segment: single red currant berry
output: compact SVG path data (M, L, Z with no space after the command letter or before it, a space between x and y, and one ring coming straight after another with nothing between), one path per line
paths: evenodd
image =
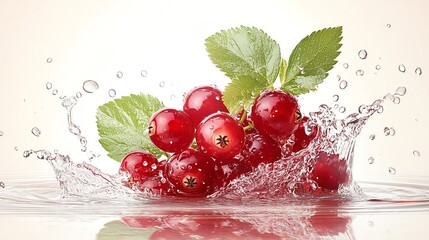
M193 149L189 149L182 152L174 154L167 162L166 167L166 178L178 191L179 195L192 196L205 196L211 193L213 189L213 181L215 165L214 161L207 155Z
M155 145L160 149L166 152L171 152L173 153L182 151L188 148L192 142L194 138L194 132L195 130L191 118L183 111L169 108L165 108L158 111L152 115L148 129L150 138Z
M140 182L144 179L151 176L155 176L158 172L156 171L158 167L158 161L156 156L144 150L136 151L127 154L122 160L119 171L128 173L130 176L129 182L131 183Z
M253 105L252 105L250 118L252 119L254 126L259 133L269 136L276 140L278 140L282 143L294 132L301 120L301 113L299 108L297 99L291 94L278 90L268 90L261 93L255 100Z
M246 160L249 162L252 167L257 167L261 163L272 163L281 158L282 157L281 153L281 149L278 143L269 137L262 135L254 133L246 135L246 138L244 148L242 154Z
M169 182L168 183L167 179L161 176L153 176L142 180L141 182L136 185L138 189L142 192L145 192L153 194L162 195L172 195L174 194L173 189Z
M209 86L202 86L193 89L186 95L184 100L183 109L191 118L195 126L196 126L206 117L211 114L219 111L224 112L228 112L228 111L222 100L222 94L219 89Z
M243 148L245 134L243 128L240 124L237 119L227 113L219 112L208 116L198 125L196 132L196 142L198 147L201 151L218 160L231 158L240 153Z
M233 159L230 159L226 161L218 161L219 163L217 166L216 171L216 175L215 184L217 188L220 188L226 186L233 180L237 178L243 174L250 172L252 168L248 161L247 161L239 154L240 155L236 155Z
M295 140L293 141L295 142L292 148L292 152L297 152L307 147L309 144L316 136L318 134L319 128L318 126L314 126L310 128L309 127L309 132L306 128L306 124L308 123L309 119L307 116L304 116L299 124L297 129L295 130L294 135Z
M329 154L325 152L321 151L317 157L316 156L316 161L313 170L311 174L311 179L317 183L319 187L330 190L338 190L340 185L346 184L349 179L346 160L340 160L338 154Z

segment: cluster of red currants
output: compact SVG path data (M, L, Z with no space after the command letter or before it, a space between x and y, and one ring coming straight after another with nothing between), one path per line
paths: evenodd
M129 153L122 160L120 171L129 173L129 185L144 191L148 190L160 195L194 196L206 196L226 185L239 176L249 172L261 163L272 163L306 147L317 134L318 129L315 125L309 132L305 125L309 118L302 117L297 100L293 95L279 90L265 90L255 100L249 113L244 109L236 116L231 115L222 100L222 94L217 88L210 86L203 86L192 89L185 97L182 110L167 108L162 109L153 114L150 120L148 130L150 138L154 145L163 151L173 154L164 160L159 160L152 154L144 150ZM338 179L332 180L331 168L322 164L321 169L322 173L317 176L316 181L330 189L338 188ZM327 169L328 173L323 173Z

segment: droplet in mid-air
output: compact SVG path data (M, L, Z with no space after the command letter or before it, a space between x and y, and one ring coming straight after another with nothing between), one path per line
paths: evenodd
M349 65L348 63L344 63L343 65L344 69L348 69Z
M339 111L340 113L344 113L346 110L347 109L343 106L341 106L340 108L339 106Z
M358 53L359 58L362 59L366 59L368 54L367 55L367 51L363 49L364 50L360 50Z
M371 134L369 137L370 140L374 140L376 136L375 134Z
M86 80L83 84L83 90L88 93L92 93L96 91L99 87L98 83L96 81L92 80Z
M160 86L161 88L165 86L165 82L163 81L162 80L159 84L159 88Z
M82 97L82 93L81 92L77 92L76 94L76 98L81 98Z
M119 78L122 78L123 77L123 73L120 71L118 71L116 75L118 79Z
M336 102L339 100L339 95L335 94L334 96L333 94L333 101Z
M361 69L360 69L356 71L356 75L359 76L363 76L364 75L364 71Z
M57 95L58 94L58 90L57 89L53 89L55 90L52 90L52 95Z
M148 72L146 71L148 70L142 70L141 73L142 78L143 77L147 77Z
M4 134L1 130L0 132L0 136L3 136Z
M116 91L114 89L110 89L108 92L108 95L112 98L114 98L116 95Z
M386 24L387 29L388 28L391 28L391 24Z
M0 182L0 186L1 188L5 188L5 186L4 182Z
M406 91L406 88L404 87L398 87L395 92L395 96L396 95L402 96L405 95Z
M406 69L405 65L401 64L398 66L398 70L403 73L407 70Z
M380 70L381 68L381 66L380 65L376 65L375 68L376 70Z
M371 164L375 163L374 162L374 158L373 157L369 157L368 159L368 163Z
M389 167L388 170L389 173L393 175L397 174L396 173L396 169L392 167Z
M344 80L342 80L341 82L340 80L339 87L339 88L343 90L344 89L348 86L348 82Z
M47 63L52 63L53 59L51 58L47 58L46 62L47 60Z
M48 82L46 84L46 89L49 90L52 88L52 83Z
M415 69L415 74L420 75L422 75L422 69L419 67Z
M414 150L413 153L414 156L419 157L420 157L420 152L416 150Z
M39 137L41 133L40 129L36 127L33 127L31 131L34 136Z

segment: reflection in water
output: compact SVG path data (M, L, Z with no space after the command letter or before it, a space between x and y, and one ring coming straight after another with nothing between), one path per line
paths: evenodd
M350 226L351 216L340 212L349 200L338 199L324 199L316 200L310 205L304 201L298 201L286 207L287 211L270 211L256 207L253 211L251 208L239 208L232 206L220 210L210 209L175 210L143 211L139 214L124 216L117 220L106 223L96 236L98 240L116 239L215 239L323 239L327 238L344 239L354 239L353 233Z

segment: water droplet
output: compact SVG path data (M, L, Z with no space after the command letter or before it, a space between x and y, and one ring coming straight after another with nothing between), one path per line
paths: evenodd
M148 72L146 71L148 70L142 70L141 73L142 78L143 77L147 77Z
M348 69L349 65L348 63L344 63L343 65L344 69Z
M390 128L390 135L393 136L394 136L396 132L394 128Z
M422 69L419 67L415 69L415 74L420 75L422 75Z
M384 107L383 106L379 106L377 110L377 113L383 113L384 109Z
M374 162L374 158L373 157L369 157L368 159L368 163L371 164L375 163Z
M55 90L52 90L52 95L57 95L58 94L58 90L57 89L53 89Z
M380 70L381 68L381 66L380 65L376 65L375 68L376 70Z
M81 98L82 97L82 93L81 92L77 92L76 94L76 98Z
M420 152L416 150L414 150L413 153L414 156L419 157L420 157Z
M83 90L88 93L92 93L96 91L99 87L98 83L96 81L92 80L86 80L83 84Z
M387 29L388 28L391 28L391 24L386 24Z
M305 74L305 71L303 67L298 67L300 71L301 74Z
M370 140L374 140L376 136L375 134L371 134L369 137Z
M0 132L0 136L3 136L4 134L1 130Z
M400 98L398 97L394 97L393 103L395 104L399 104L400 102Z
M406 70L406 69L405 65L401 64L398 66L398 69L399 71L404 73Z
M215 100L219 101L220 100L220 96L215 96Z
M340 81L341 80L341 76L339 75L336 76L337 81Z
M176 95L175 94L171 94L170 96L170 100L174 100L176 97Z
M398 87L395 92L395 96L396 95L402 96L405 95L406 91L406 88L404 87Z
M334 106L334 109L338 109L339 105L338 104L334 104L333 108Z
M14 150L17 151L19 150L18 147L14 147Z
M46 89L50 90L52 87L52 83L48 82L46 84Z
M148 162L147 161L143 161L142 165L144 166L148 166Z
M388 170L389 173L393 175L397 174L396 173L396 169L392 167L389 167Z
M5 186L4 182L0 182L0 186L1 188L5 188Z
M395 98L393 94L387 93L389 94L386 94L383 98L383 99L392 101L393 102Z
M343 106L342 105L339 109L340 114L341 113L344 113L346 110L347 109Z
M123 77L123 73L120 71L119 70L116 74L117 78L122 78Z
M344 80L342 80L341 82L340 80L339 87L339 88L343 90L344 89L348 86L348 82Z
M39 137L41 133L40 129L36 128L38 127L33 127L31 131L34 136Z
M153 163L151 166L152 171L153 170L156 170L157 168L157 164Z
M385 136L389 136L390 134L390 128L389 127L385 127L383 131L385 135Z
M108 92L108 95L112 98L114 98L116 95L116 91L114 89L110 89Z
M52 63L53 59L51 58L47 58L46 62L47 60L47 63Z
M160 86L161 88L165 86L165 82L163 81L162 80L159 84L159 88Z
M364 75L364 71L360 69L356 71L356 75L359 76L363 76Z
M334 96L333 94L333 101L336 102L339 100L339 95L335 94Z
M363 49L364 50L360 50L358 53L359 58L362 59L366 59L367 57L367 51Z

